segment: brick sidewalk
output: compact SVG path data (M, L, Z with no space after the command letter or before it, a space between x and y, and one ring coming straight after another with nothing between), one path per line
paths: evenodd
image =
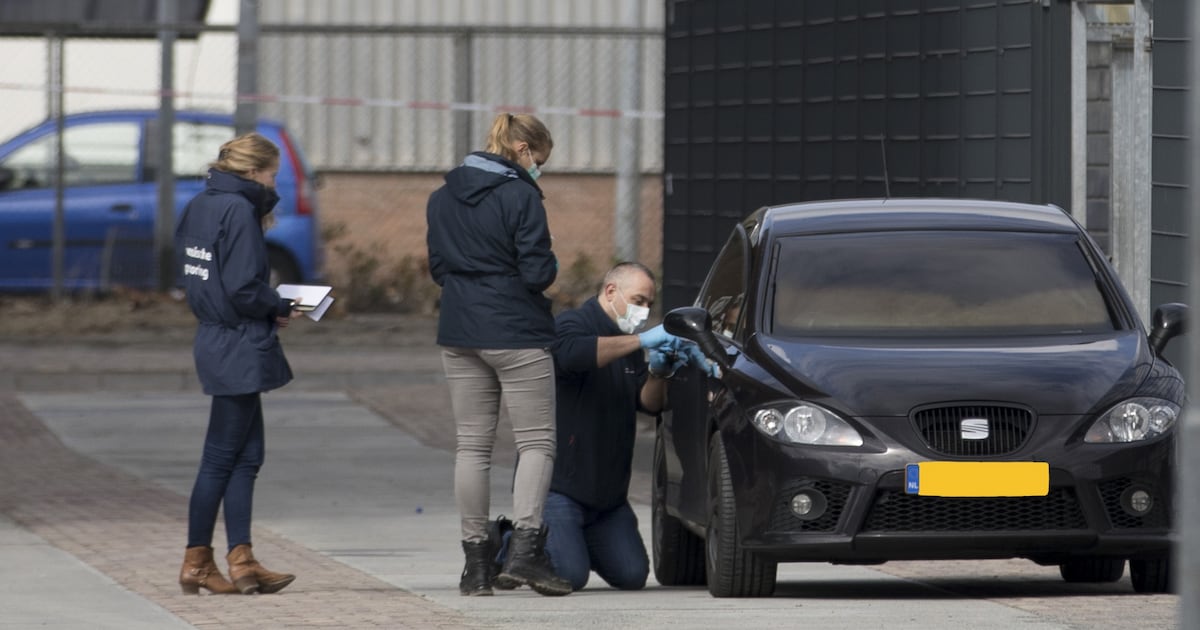
M156 603L192 625L234 628L302 628L306 627L353 628L472 628L458 611L440 606L257 527L254 533L256 555L273 569L297 574L296 582L278 595L200 597L181 595L177 582L186 532L187 499L69 450L12 395L0 395L0 498L0 511L28 530L104 574L131 591ZM223 560L217 562L226 571Z

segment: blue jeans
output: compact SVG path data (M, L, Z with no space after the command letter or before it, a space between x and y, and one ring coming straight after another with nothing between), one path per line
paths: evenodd
M627 590L636 590L644 587L649 573L649 562L644 543L639 532L637 518L628 502L608 511L589 510L568 497L551 491L547 497L542 519L549 529L546 546L546 552L557 574L570 582L574 590L582 589L586 584L592 569L612 587Z
M207 433L201 462L189 503L188 547L211 546L218 510L223 501L227 541L230 549L241 544L249 544L253 493L256 476L264 460L265 438L263 417L260 394L254 393L234 396L213 396Z

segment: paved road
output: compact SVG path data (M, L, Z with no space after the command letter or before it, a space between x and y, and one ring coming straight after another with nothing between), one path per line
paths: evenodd
M269 450L255 502L256 551L272 568L296 572L299 580L280 595L249 597L187 597L175 585L185 527L186 499L202 439L208 401L191 386L186 346L177 340L120 339L102 343L0 343L0 627L100 628L245 627L621 628L625 627L1002 628L1027 629L1177 627L1177 597L1134 595L1126 578L1113 585L1066 585L1053 570L1022 561L894 563L872 568L781 564L777 597L763 600L716 600L701 589L650 588L636 593L612 591L594 579L588 589L564 598L542 598L525 589L488 598L460 598L456 588L461 562L451 484L453 462L446 397L430 336L423 343L336 345L305 341L288 350L299 377L295 386L265 396ZM648 541L645 433L635 476L636 508ZM493 476L494 511L509 510L511 469L500 465ZM496 455L501 464L512 462L510 441Z

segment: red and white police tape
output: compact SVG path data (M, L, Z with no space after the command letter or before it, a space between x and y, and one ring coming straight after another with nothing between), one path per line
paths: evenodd
M89 86L73 86L63 89L64 93L76 93L152 97L159 98L168 93L175 98L188 98L202 100L233 100L245 102L295 104L310 104L332 106L396 108L402 109L489 112L504 112L608 118L662 119L662 111L628 110L595 108L490 104L470 102L445 102L392 99L295 95L209 93L202 92L174 91L166 92L154 89L124 89ZM44 92L49 89L46 85L23 83L0 82L0 90L40 91Z

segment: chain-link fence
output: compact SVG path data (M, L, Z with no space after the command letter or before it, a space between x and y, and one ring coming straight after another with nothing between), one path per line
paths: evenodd
M543 180L557 255L571 279L562 283L566 303L576 302L614 259L636 258L657 269L661 259L661 204L657 174L662 165L662 28L603 26L481 26L313 23L312 13L294 23L262 21L257 42L257 87L250 93L237 94L238 39L232 26L206 26L196 39L179 39L174 46L173 98L176 110L197 109L231 113L238 102L256 102L260 116L282 121L324 183L318 195L326 247L325 278L334 281L362 283L364 269L373 279L360 289L359 306L403 303L416 293L424 251L424 203L444 172L471 150L481 149L494 116L500 111L531 112L546 122L556 145ZM160 45L154 40L119 39L120 25L107 25L104 38L70 37L63 43L62 100L65 114L124 108L156 109L160 103ZM0 71L0 92L8 104L0 135L6 138L49 117L56 93L51 38L0 38L6 64ZM423 297L409 308L430 308L430 299ZM72 217L68 193L67 222Z

